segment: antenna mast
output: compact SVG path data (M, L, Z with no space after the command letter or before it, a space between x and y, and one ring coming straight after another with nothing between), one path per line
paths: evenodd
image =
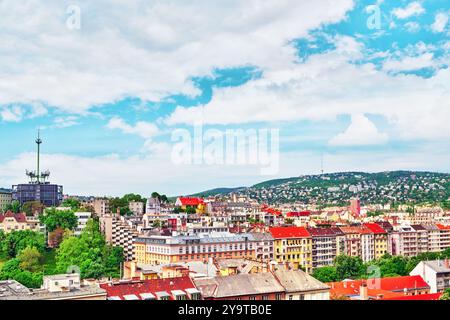
M37 146L37 169L36 176L37 182L39 185L40 181L40 175L41 177L40 170L40 145L42 144L42 140L40 138L40 129L38 129L38 136L35 142L36 142Z

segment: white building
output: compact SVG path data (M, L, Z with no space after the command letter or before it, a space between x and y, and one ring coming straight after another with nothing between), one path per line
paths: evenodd
M129 204L129 210L135 215L136 215L140 216L144 214L144 204L143 202L135 201L131 201Z
M88 221L91 217L93 215L89 212L76 212L74 213L78 220L78 222L77 226L74 230L74 235L78 236L81 235L81 234L85 228Z
M445 289L450 288L450 260L446 259L447 260L422 261L411 271L410 275L420 275L426 282L430 287L430 293L434 293L443 292Z

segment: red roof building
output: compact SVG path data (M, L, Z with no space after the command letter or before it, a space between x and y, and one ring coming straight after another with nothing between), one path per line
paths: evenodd
M310 237L310 235L306 228L302 227L271 227L273 228L269 228L269 231L272 235L274 239L278 239L297 238L305 238Z
M364 299L364 295L366 300L381 299L392 299L400 297L408 296L425 295L429 294L430 289L429 285L425 282L421 276L404 276L402 277L393 277L364 280L348 280L340 282L327 283L331 288L330 294L334 297L338 297L345 296L351 299ZM367 292L363 291L365 284Z
M13 218L19 223L26 223L27 221L26 215L23 213L19 213L15 214L10 211L9 211L4 214L5 215L0 214L0 223L4 223L2 222L7 218Z
M107 291L107 299L110 300L200 300L201 298L200 292L193 283L190 277L186 276L184 277L162 279L121 281L117 283L106 283L100 284L101 288Z
M179 206L197 206L203 204L204 204L204 202L202 198L194 197L179 197L176 202L176 205Z
M365 223L364 226L369 229L372 233L377 234L387 234L386 230L383 229L379 224L375 223Z
M310 213L312 212L306 211L302 212L289 212L285 215L289 218L296 217L308 217L312 214Z

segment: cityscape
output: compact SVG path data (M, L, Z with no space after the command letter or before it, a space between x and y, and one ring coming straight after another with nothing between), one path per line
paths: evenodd
M176 313L180 317L277 316L280 309L316 303L372 306L393 301L427 301L442 305L450 298L450 16L449 0L267 0L191 1L187 0L65 1L0 0L0 189L0 301L99 301L112 307L126 301L154 301L155 311L167 301L177 307L162 309L164 314Z

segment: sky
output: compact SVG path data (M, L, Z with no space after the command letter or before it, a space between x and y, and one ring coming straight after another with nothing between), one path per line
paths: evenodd
M51 181L63 185L65 193L76 195L118 196L132 192L148 196L154 191L173 196L198 192L212 188L249 186L270 179L326 172L412 170L450 172L450 69L450 2L446 0L324 0L308 1L286 0L211 0L118 1L2 0L0 7L0 188L26 182L25 169L34 170L36 159L34 140L39 127L43 138L41 167L51 171ZM250 139L235 149L226 149L229 129L256 133L256 139ZM182 146L184 163L177 158L181 140L185 142ZM227 161L230 150L236 151L236 159Z

